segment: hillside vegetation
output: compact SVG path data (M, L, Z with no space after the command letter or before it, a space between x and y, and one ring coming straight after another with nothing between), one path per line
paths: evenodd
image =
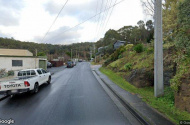
M36 53L36 49L38 52L38 54L47 55L49 54L54 55L62 56L64 53L70 56L71 54L71 48L73 51L73 57L76 57L76 51L82 59L83 58L88 58L90 57L89 53L90 49L94 43L90 42L76 43L68 45L55 45L42 43L26 42L21 41L13 39L14 38L1 38L0 36L0 48L15 49L26 49L30 51L35 55Z
M145 35L143 38L144 33L142 29L147 33L147 32L151 33L149 29L142 21L135 32L126 32L130 26L125 26L122 31L120 30L117 31L120 37L120 39L129 34L128 39L132 40L125 45L116 50L111 51L105 50L103 59L105 60L103 66L100 70L107 75L117 84L127 91L138 94L142 96L143 100L166 115L173 121L177 124L179 124L179 120L184 119L190 119L190 54L190 20L189 16L190 10L190 2L187 0L179 0L181 1L173 0L168 0L163 6L163 29L164 33L163 37L164 39L163 43L164 69L164 76L165 94L163 97L157 98L154 97L154 88L153 90L154 82L154 40ZM102 41L98 41L103 44L107 36L105 36ZM134 27L130 27L133 29L129 31L133 31ZM112 45L114 43L110 42Z

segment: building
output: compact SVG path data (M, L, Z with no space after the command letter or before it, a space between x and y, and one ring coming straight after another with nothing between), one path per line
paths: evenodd
M126 41L123 41L117 40L114 44L113 46L115 50L119 48L121 46L125 45Z
M25 69L42 68L47 69L47 59L43 57L37 57L33 56L33 55L30 51L21 49L0 49L0 69L5 69L7 71L12 71L10 70L17 71Z
M99 47L98 49L98 53L103 53L104 51L104 47Z

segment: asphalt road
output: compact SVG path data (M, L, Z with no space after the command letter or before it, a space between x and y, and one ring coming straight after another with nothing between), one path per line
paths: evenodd
M128 120L123 115L111 99L103 89L94 76L91 71L89 63L83 62L72 68L67 68L59 72L52 76L52 83L49 85L44 85L40 87L39 93L33 95L29 94L24 94L18 95L12 98L8 98L0 102L0 119L8 119L12 118L15 122L16 125L119 125L130 124Z

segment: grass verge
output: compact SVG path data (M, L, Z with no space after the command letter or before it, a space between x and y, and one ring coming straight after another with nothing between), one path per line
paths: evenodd
M152 107L156 109L167 117L172 121L177 124L179 124L179 121L182 120L189 120L190 118L190 114L187 112L181 111L174 106L174 94L173 90L169 87L165 87L164 90L165 93L164 96L157 98L154 97L154 89L153 87L137 88L129 83L123 78L116 73L109 69L102 67L101 66L100 71L106 75L115 83L125 90L130 92L133 93L139 94L143 99L143 101L144 101L150 105Z
M92 66L93 65L101 65L102 63L90 62Z

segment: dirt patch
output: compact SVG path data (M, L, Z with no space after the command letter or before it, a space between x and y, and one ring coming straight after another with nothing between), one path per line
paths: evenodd
M145 68L141 69L136 69L131 71L130 75L126 75L124 78L130 83L139 88L145 87L148 86L153 86L154 80L154 76L153 69L151 70L149 70Z
M176 54L176 50L174 46L172 46L168 48L169 49L164 50L163 56L164 56L163 64L164 70L164 75L163 73L164 77L164 84L166 85L170 85L170 80L174 75L175 77L176 71L176 67L177 65L174 61L174 56L172 56Z

